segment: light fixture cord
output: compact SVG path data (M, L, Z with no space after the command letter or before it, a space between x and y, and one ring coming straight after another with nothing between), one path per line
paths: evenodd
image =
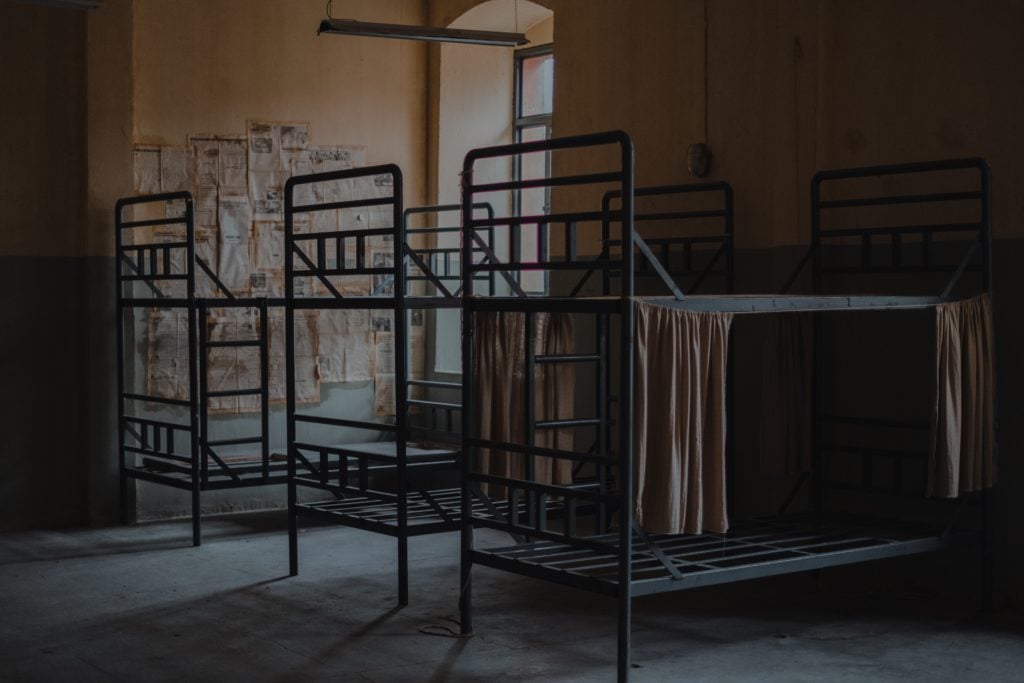
M708 131L709 125L708 121L709 107L709 67L708 63L709 51L708 41L710 17L709 19L710 7L710 0L705 0L704 9L704 111L704 143L709 145L708 136Z
M514 32L518 33L518 0L513 0L514 4Z
M332 6L333 0L327 0L326 7L326 14L328 19L333 19L332 12Z

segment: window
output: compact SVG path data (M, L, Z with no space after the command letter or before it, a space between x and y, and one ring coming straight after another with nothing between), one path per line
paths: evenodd
M554 61L552 46L548 45L518 50L515 55L514 139L517 143L548 139L551 135L554 83ZM517 260L532 262L547 259L547 234L539 225L525 226L512 232L512 247ZM550 208L550 188L538 188L520 191L513 199L517 215L546 215ZM514 175L517 180L550 176L550 153L539 153L518 157ZM524 290L537 292L547 290L543 272L536 271L521 271L520 283Z

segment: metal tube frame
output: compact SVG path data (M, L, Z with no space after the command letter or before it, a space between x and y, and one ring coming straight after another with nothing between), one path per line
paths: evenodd
M409 237L421 234L428 237L460 230L456 225L450 225L441 217L459 210L459 206L444 205L403 208L402 172L395 164L293 177L285 186L285 284L288 400L287 407L288 441L289 573L298 574L298 525L300 516L391 536L397 540L398 604L409 604L408 538L454 530L459 527L455 491L444 489L427 490L413 483L413 474L456 469L459 451L442 449L426 456L408 445L413 436L458 445L460 404L431 398L411 399L408 394L414 386L441 392L457 390L458 383L411 379L408 364L410 311L461 307L460 293L449 284L461 280L461 273L452 273L450 254L460 251L432 246L412 246ZM364 421L337 416L317 416L300 413L296 404L294 335L296 310L390 310L394 315L396 396L394 423ZM295 234L294 216L338 209L342 205L376 206L390 209L392 228L365 230L346 230L328 233ZM296 188L346 179L389 178L390 196L360 197L347 202L295 205ZM372 431L395 440L393 456L373 449L365 444L318 443L297 438L301 424L316 424ZM381 275L393 291L356 297L342 296L330 284L331 275ZM393 263L386 270L366 263L367 236L387 234L393 241ZM344 240L355 240L357 251L355 268L340 261L330 268L323 249L334 245L338 255ZM297 297L294 284L297 277L319 278L331 295ZM299 489L327 492L335 499L300 504ZM413 216L433 214L438 225L427 228L411 228ZM425 410L425 424L414 424L409 415L413 406ZM413 295L412 286L421 281L433 287L433 293ZM377 489L375 482L380 476L393 478L392 490ZM488 239L473 251L483 263L492 240ZM487 291L494 292L495 274L478 277ZM494 214L490 206L483 203L474 208L485 216ZM310 256L303 248L313 248Z
M567 298L514 296L474 297L463 292L463 395L464 415L461 504L460 610L463 635L472 633L472 566L476 563L618 598L618 678L626 681L630 670L629 631L631 596L663 592L935 551L952 546L965 538L958 529L853 518L826 518L821 509L811 518L792 515L737 525L730 534L651 536L623 521L624 511L632 511L631 404L634 281L638 275L630 258L615 260L607 248L595 262L583 263L571 253L565 266L553 260L532 264L493 264L513 272L528 268L569 267L602 271L602 294L612 293L611 279L616 272L623 279L617 299L577 297L583 283ZM620 372L619 434L618 479L614 492L601 476L596 487L579 491L474 472L476 448L509 449L510 445L486 440L475 433L473 378L478 371L474 354L474 315L486 311L518 312L528 316L549 311L597 315L599 338L607 334L603 321L618 313L621 319ZM481 483L505 486L513 500L517 493L543 491L571 498L592 496L599 508L607 495L613 495L621 524L610 532L598 522L596 536L579 536L568 518L563 532L549 529L532 517L497 520L477 514ZM518 226L538 220L497 217L486 223L470 217L473 201L488 191L517 189L514 183L474 184L474 165L479 159L616 143L627 147L628 137L621 133L581 136L470 151L463 168L463 283L477 271L466 248L475 229L497 225ZM939 301L934 297L847 297L844 303L824 297L806 298L792 309L781 299L757 303L753 297L694 300L685 297L664 303L672 307L703 311L735 306L738 312L768 312L773 310L842 310L870 308L925 308ZM632 179L632 147L621 163L629 174L600 173L551 179L550 186L622 181L623 208L617 212L606 204L602 211L550 216L552 222L604 220L603 240L611 242L608 223L621 220L624 232L618 245L634 243L649 261L657 259L635 233ZM475 527L499 529L537 542L501 548L475 549L473 536ZM820 290L822 233L818 211L819 193L815 182L810 258L816 290ZM525 444L512 450L528 458L545 454L580 461L594 454L548 453ZM613 429L598 405L600 442L611 438ZM913 197L939 201L979 198L970 193L953 193L947 198L934 194ZM729 294L733 291L733 256L731 247L724 252ZM878 204L907 203L911 200L882 198ZM986 215L980 240L990 240ZM598 460L609 453L598 444ZM544 185L544 179L529 181L531 187ZM535 416L527 414L527 434ZM729 211L727 233L732 234L732 219ZM987 188L982 190L983 204L987 204ZM877 167L859 173L877 174ZM818 413L816 423L828 417Z
M815 295L825 294L827 275L870 275L876 273L949 273L951 278L938 300L948 300L956 283L964 272L980 272L981 291L991 294L991 271L988 257L991 247L989 169L984 160L974 158L823 171L816 174L811 181L811 245L808 255L786 285L796 282L796 276L807 261L811 263L811 286ZM837 229L822 225L829 212L854 207L904 205L933 205L939 202L969 202L978 204L978 221L930 225L926 224L890 227L845 227ZM884 195L866 198L822 199L822 185L834 186L846 181L872 177L902 176L951 171L971 171L977 173L978 190L974 191L942 192L907 195ZM820 452L827 452L822 432L823 425L840 421L893 429L927 430L928 424L892 424L891 420L826 414L815 397L814 441L815 461L812 480L817 510L823 507L822 495L829 486ZM934 236L939 234L962 234L971 237L972 246L957 263L936 263L932 253ZM862 244L860 265L834 267L825 260L824 248L830 241L858 238ZM921 252L919 264L907 263L902 253L910 247L903 238L907 236L917 236ZM822 369L816 360L814 397L821 396ZM822 334L820 318L815 321L815 357L818 358ZM885 248L890 252L888 264L880 263L877 252ZM974 263L975 244L982 246L980 263ZM864 489L871 489L870 481L865 481ZM865 464L866 473L872 468Z
M968 272L978 273L980 291L992 297L991 169L983 158L965 158L823 171L816 173L811 182L811 248L787 282L786 289L795 281L806 260L811 262L811 282L814 295L825 293L827 275L846 275L946 273L950 277L939 296L940 300L950 300L963 275ZM814 326L814 382L812 392L814 419L812 430L813 458L812 477L814 508L818 514L825 514L825 494L830 489L861 490L876 494L904 497L910 493L903 488L903 461L927 458L927 453L867 447L845 447L827 443L823 435L827 423L867 425L877 429L926 432L930 424L898 423L882 418L839 416L826 413L821 403L824 367L820 361L823 332L820 317L816 315ZM843 209L902 205L931 207L948 203L976 204L977 221L913 224L909 225L831 228L822 224L827 216ZM881 194L869 197L823 199L823 185L835 186L856 179L935 174L942 172L962 172L971 174L976 185L975 189L911 194ZM991 607L993 594L991 494L984 489L977 497L982 508L982 533L983 603ZM862 483L860 487L829 481L825 455L838 452L858 454L862 457ZM824 247L829 241L859 238L861 243L861 263L847 266L830 266L825 259ZM933 251L936 235L964 236L970 239L970 247L954 263L936 263ZM881 457L892 462L896 474L892 490L873 486L873 461ZM919 263L908 264L903 254L909 247L904 238L917 237L921 253ZM886 247L889 252L889 263L879 260L877 252ZM938 505L949 506L949 501L934 501Z
M269 445L268 347L267 312L271 299L236 299L195 252L194 203L189 191L120 198L115 207L115 285L117 301L117 342L119 477L122 523L128 523L132 516L130 480L136 479L190 491L193 545L201 545L201 497L202 491L285 483L280 467L271 467ZM187 312L189 399L170 399L127 390L126 381L126 318L152 306ZM214 441L209 438L208 394L206 370L208 349L217 346L248 346L258 348L261 371L260 387L233 392L233 395L258 395L261 401L259 434L248 438ZM248 306L259 310L260 329L256 340L209 341L207 315L210 309ZM125 244L125 231L162 225L185 227L183 241ZM155 420L128 410L129 402L134 406L151 404L187 407L187 423ZM164 208L171 202L182 202L185 211L181 217L137 220L125 220L125 209L149 205ZM217 455L212 446L259 444L260 454L256 464L226 462ZM203 298L197 294L197 266L225 297ZM160 288L163 284L185 282L185 296L170 296ZM190 449L187 456L175 450L175 434L186 434ZM144 285L152 296L136 297L135 285ZM174 266L175 255L182 255L180 270ZM217 467L211 472L208 462L213 457ZM138 456L144 457L142 466L134 464Z

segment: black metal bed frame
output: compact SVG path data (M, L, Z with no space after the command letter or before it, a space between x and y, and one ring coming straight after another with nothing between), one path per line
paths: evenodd
M294 177L286 185L285 231L286 275L286 335L288 346L288 438L289 572L298 573L298 518L302 516L391 536L398 540L398 603L408 605L408 538L458 529L459 499L458 488L431 488L417 484L411 475L458 471L460 405L452 400L411 398L408 391L414 386L442 394L460 390L458 383L408 377L407 313L419 309L460 308L462 277L457 271L462 248L429 244L413 247L409 238L419 235L429 238L462 230L442 220L443 215L462 210L460 204L403 208L401 170L393 164ZM395 422L374 422L300 413L295 406L294 315L297 309L392 310L395 339ZM334 232L294 233L295 215L371 206L390 208L393 227L377 229L344 229ZM349 179L388 177L391 194L386 197L358 197L348 201L295 206L296 187ZM389 439L373 445L349 443L324 443L298 437L299 426L304 423L371 431ZM331 276L374 275L385 277L393 285L391 294L373 293L365 297L343 296L331 283ZM366 238L373 236L391 236L393 265L386 268L366 267ZM300 277L317 277L329 295L296 297L293 284ZM494 258L492 230L471 248L482 262ZM493 295L497 283L494 272L475 276L471 281ZM356 267L346 265L341 257L344 241L356 240ZM312 502L298 502L298 489L322 491L328 498ZM437 225L423 228L410 227L414 216L435 215ZM426 439L443 445L437 448L416 449L411 440ZM493 216L493 208L481 202L473 210ZM329 267L328 250L333 247L337 267ZM411 291L418 282L431 290L418 294ZM421 420L413 421L411 410L422 410Z
M822 464L824 448L815 428L813 482L816 486L814 512L734 523L728 534L650 535L634 521L632 475L634 282L641 269L620 247L631 243L673 296L658 302L679 309L736 311L740 313L925 308L948 299L957 279L969 269L983 270L983 291L991 291L988 170L983 162L941 162L818 173L812 184L812 246L797 271L813 261L814 295L708 296L684 294L635 227L633 147L626 133L612 132L473 150L466 157L463 170L463 245L469 244L476 228L561 223L569 235L582 222L602 222L604 247L598 259L580 259L567 238L564 259L527 263L477 264L464 249L461 274L467 279L487 270L559 269L603 272L602 296L580 297L581 285L568 297L509 296L480 298L463 287L463 429L460 605L462 633L472 634L471 568L477 564L618 598L618 680L627 681L630 669L630 629L632 597L927 552L947 547L968 536L955 527L956 515L943 527L828 513L824 510ZM974 235L976 244L959 264L950 267L953 278L940 297L840 296L822 294L821 276L830 269L822 262L822 242L841 233L861 236L870 249L881 235L889 235L894 255L903 247L902 235L917 232L927 244L931 233L952 230L948 225L856 229L842 233L822 228L820 213L831 208L977 199L981 206L981 220L961 227ZM535 430L552 426L536 422L533 386L535 364L533 320L537 314L554 312L594 315L598 320L595 353L543 359L547 362L576 362L578 355L611 367L611 331L618 326L618 373L599 377L596 417L558 421L558 427L595 427L597 446L586 453L533 446ZM499 443L474 433L474 315L486 311L516 312L526 315L526 433L522 444ZM981 187L978 191L844 200L820 200L821 183L848 178L962 168L965 164L981 171ZM617 163L593 173L530 180L477 184L473 167L481 159L596 147L617 147ZM505 216L483 220L473 217L470 207L487 193L542 187L597 186L613 184L600 211L574 211L542 216ZM594 490L536 482L533 460L539 456L595 464L601 484ZM520 454L526 464L524 477L503 477L474 470L475 454L480 447ZM529 514L501 518L477 514L488 499L480 490L483 484L502 486L510 498L525 497ZM502 548L475 548L474 528L498 529L526 541ZM560 529L546 524L544 500L560 498L566 510ZM591 528L583 529L576 518L581 502L600 511ZM604 521L609 510L618 512L618 524L610 531ZM727 268L731 277L731 214L729 210ZM620 223L620 239L611 239L607 225ZM617 295L609 296L611 277L621 277ZM970 261L980 246L984 260L980 267ZM610 208L609 196L620 199L619 209ZM880 451L861 452L869 463ZM610 409L614 398L618 404L617 421ZM618 315L617 325L601 324ZM727 477L732 478L730 450ZM926 259L927 270L938 267ZM617 256L608 246L619 245ZM814 424L827 417L818 413Z
M284 463L272 462L269 446L268 353L267 312L269 299L237 298L221 283L208 264L195 253L193 198L188 191L120 198L115 208L115 284L117 304L118 441L122 523L131 522L133 501L128 484L133 479L190 491L191 499L193 545L201 544L201 495L202 491L285 483ZM187 317L188 398L169 398L130 391L126 385L126 318L131 317L134 330L134 312L155 307L184 312ZM261 374L258 386L233 390L210 390L207 381L207 363L211 349L254 347L259 356ZM209 400L231 396L258 396L260 403L260 433L231 439L209 438ZM211 340L208 336L211 310L247 307L258 312L258 328L256 338ZM177 226L184 229L184 239L175 242L125 243L126 231L159 226ZM184 212L180 217L126 220L124 210L147 206L163 208L172 202L183 204ZM259 458L239 463L217 452L222 447L251 445L259 447ZM185 419L157 419L144 414L148 404L188 409ZM208 278L223 297L201 297L197 295L197 269ZM172 296L161 289L171 283L184 283L184 296ZM137 287L144 285L149 296L138 296Z

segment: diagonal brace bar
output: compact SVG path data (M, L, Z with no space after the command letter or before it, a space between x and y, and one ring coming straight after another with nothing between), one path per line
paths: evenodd
M335 298L345 298L322 273L315 272L316 276ZM301 248L293 242L292 249L309 268L314 271L318 270L317 266L313 263Z
M634 231L632 238L633 242L640 250L659 276L663 282L677 300L681 301L686 298L659 260L654 254L642 237Z

